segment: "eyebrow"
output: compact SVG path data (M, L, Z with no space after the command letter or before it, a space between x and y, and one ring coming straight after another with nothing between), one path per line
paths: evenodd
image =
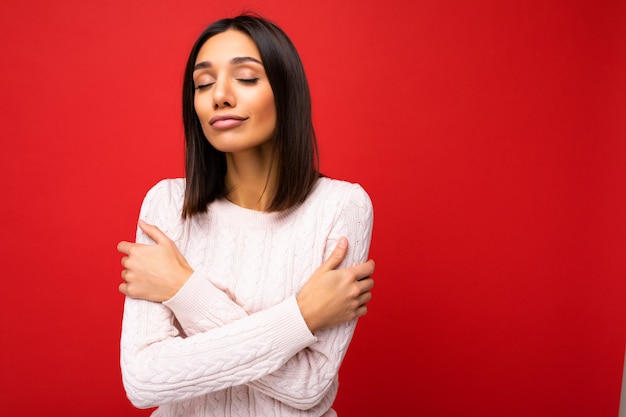
M251 62L261 65L263 65L261 61L255 58L247 56L242 57L236 57L231 59L230 63L235 65L244 63ZM212 67L212 63L209 61L203 61L195 64L193 71L204 69Z

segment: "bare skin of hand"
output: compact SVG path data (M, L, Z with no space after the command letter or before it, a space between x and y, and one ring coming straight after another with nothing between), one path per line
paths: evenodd
M130 297L158 302L163 302L174 296L185 283L194 271L189 265L172 240L167 237L158 227L139 221L138 225L144 233L154 240L155 244L147 245L122 241L117 246L117 250L125 255L120 262L124 268L121 274L124 281L119 287L120 292Z
M303 287L297 297L297 301L304 319L307 325L312 333L350 321L367 313L366 303L370 301L372 297L371 290L374 284L374 280L370 277L374 271L375 265L373 260L348 268L336 269L346 256L348 244L346 238L341 238L329 257L315 272Z

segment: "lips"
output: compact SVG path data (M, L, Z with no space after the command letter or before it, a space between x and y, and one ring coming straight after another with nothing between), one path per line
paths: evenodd
M217 115L212 117L209 121L210 125L215 128L228 128L237 126L243 123L248 117L242 117L237 115L227 114L225 115Z

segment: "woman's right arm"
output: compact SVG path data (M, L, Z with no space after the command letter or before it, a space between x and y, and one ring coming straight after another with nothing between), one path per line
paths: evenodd
M121 365L124 384L129 398L137 407L151 407L195 397L254 380L277 370L294 354L314 342L315 338L301 318L295 298L288 299L271 308L217 328L186 337L181 334L172 311L160 303L126 297L121 340Z

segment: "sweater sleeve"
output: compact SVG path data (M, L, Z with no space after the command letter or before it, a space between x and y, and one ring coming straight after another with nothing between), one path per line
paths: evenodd
M226 313L221 323L206 322L207 331L188 335L180 330L181 326L171 309L163 304L126 297L122 325L120 361L124 386L128 397L135 406L146 408L200 396L232 386L243 384L275 372L291 357L315 341L303 320L294 296L266 310L248 316L221 291L204 283L203 294L210 299L208 306L223 309ZM179 224L180 212L170 190L163 190L177 185L170 180L158 184L146 195L140 217L160 227L165 233L176 241L184 228ZM137 241L143 243L152 243L139 230Z
M279 369L261 378L251 381L249 385L269 396L298 409L308 409L317 405L322 401L330 401L326 406L330 408L333 398L326 395L336 382L339 369L347 350L356 326L356 320L348 323L329 329L325 329L316 333L317 340L305 348L300 350ZM345 236L349 243L349 249L346 257L340 267L349 267L365 262L368 256L372 233L373 221L373 212L371 200L364 190L359 185L351 184L351 189L345 196L335 222L326 241L324 259L328 258L341 236Z

